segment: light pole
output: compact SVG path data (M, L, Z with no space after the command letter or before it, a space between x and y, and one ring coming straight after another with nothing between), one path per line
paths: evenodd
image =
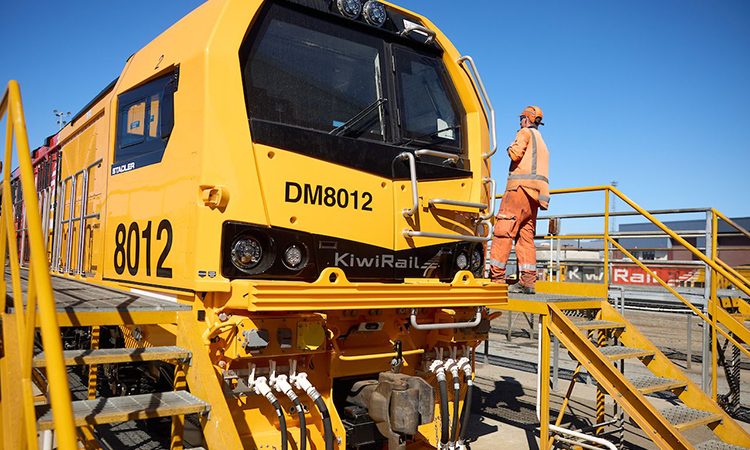
M67 123L67 119L71 114L71 112L66 112L58 111L56 108L53 112L53 113L56 117L56 122L58 126L58 130L61 130L68 122Z

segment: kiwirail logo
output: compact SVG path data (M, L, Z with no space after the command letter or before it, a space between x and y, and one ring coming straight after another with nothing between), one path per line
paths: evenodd
M376 255L369 257L359 257L351 253L342 253L336 252L334 256L334 266L345 268L384 268L407 269L428 269L433 265L430 261L420 264L418 257L397 258L393 255L386 254Z

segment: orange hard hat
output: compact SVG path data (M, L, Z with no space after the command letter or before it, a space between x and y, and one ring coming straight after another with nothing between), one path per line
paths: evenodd
M527 106L520 115L526 117L533 123L539 125L543 125L542 121L543 115L541 108L534 106Z

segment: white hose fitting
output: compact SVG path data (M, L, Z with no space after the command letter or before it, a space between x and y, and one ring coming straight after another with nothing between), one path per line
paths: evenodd
M287 380L287 375L280 375L275 378L272 386L276 391L282 393L288 397L289 399L293 401L298 398L298 397L294 391L292 386Z
M290 381L294 386L297 389L304 391L310 398L314 403L321 395L308 379L308 375L304 372L300 372L291 376Z
M255 381L253 388L256 394L264 396L269 402L273 403L277 401L277 400L272 391L272 388L268 385L266 377L258 377Z
M459 365L458 367L457 361L452 358L450 358L445 361L444 366L445 370L450 372L453 377L454 381L454 385L458 383Z
M438 381L445 381L446 379L444 363L442 360L434 360L430 366L429 369L430 372L435 374Z
M470 359L466 357L461 357L457 363L459 370L464 372L465 378L467 382L471 381L472 369L471 363Z

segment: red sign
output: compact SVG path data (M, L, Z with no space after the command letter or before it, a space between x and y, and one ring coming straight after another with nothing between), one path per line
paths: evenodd
M612 284L640 285L659 285L659 282L650 274L639 267L629 266L613 265L612 272ZM675 267L661 267L651 269L657 276L671 286L678 286L683 284L698 276L699 270L695 268Z

